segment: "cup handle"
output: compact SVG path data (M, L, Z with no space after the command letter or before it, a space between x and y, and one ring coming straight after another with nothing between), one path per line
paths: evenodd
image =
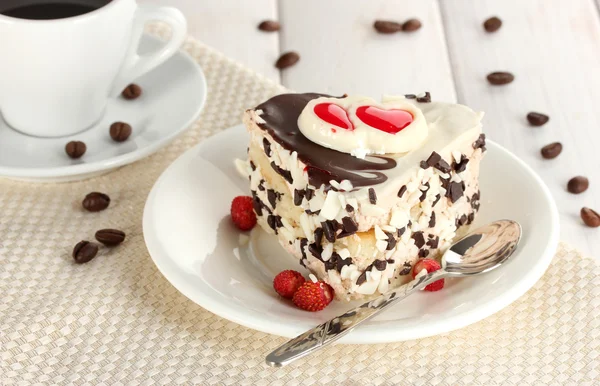
M125 62L115 83L111 96L117 96L132 81L160 65L177 52L185 39L187 31L187 22L183 14L178 9L171 7L164 7L148 5L142 5L137 8L134 18L130 43L126 57ZM161 21L170 25L172 32L170 40L161 48L154 52L142 55L137 54L138 47L143 34L145 25L151 21Z

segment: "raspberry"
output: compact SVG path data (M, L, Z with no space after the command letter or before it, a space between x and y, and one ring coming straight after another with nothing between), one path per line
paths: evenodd
M273 286L277 293L281 296L285 298L292 299L295 293L301 285L305 283L306 279L299 272L291 270L286 270L279 273L275 278L273 282Z
M416 276L416 275L424 269L429 273L439 270L441 267L439 263L433 259L423 258L416 262L413 268L412 274L413 280ZM440 279L428 285L423 289L426 291L434 292L440 290L444 287L445 279Z
M301 309L313 312L319 311L325 308L333 299L334 291L331 286L321 281L316 282L307 281L297 290L293 297L293 303Z
M239 229L244 231L252 229L256 224L257 220L256 215L253 209L253 202L252 197L246 196L238 196L233 199L231 206L231 217L233 222Z

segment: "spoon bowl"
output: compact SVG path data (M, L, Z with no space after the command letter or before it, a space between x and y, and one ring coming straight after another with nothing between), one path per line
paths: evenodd
M443 256L441 261L442 269L448 273L448 276L456 276L473 275L488 272L498 267L510 257L516 248L521 238L522 228L517 222L510 220L499 220L481 227L470 233L452 246Z

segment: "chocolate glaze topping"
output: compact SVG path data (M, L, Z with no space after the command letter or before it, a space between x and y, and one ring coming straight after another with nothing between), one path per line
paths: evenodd
M284 94L276 96L257 106L255 110L262 110L261 118L266 122L258 126L270 134L281 146L290 151L296 151L300 160L307 165L309 183L317 188L324 184L326 188L330 187L329 180L340 182L345 179L349 180L354 187L372 186L387 181L387 176L381 171L391 169L396 166L396 161L387 157L379 156L360 159L349 154L323 147L311 141L302 134L297 123L299 115L310 100L327 95L312 93L304 94Z

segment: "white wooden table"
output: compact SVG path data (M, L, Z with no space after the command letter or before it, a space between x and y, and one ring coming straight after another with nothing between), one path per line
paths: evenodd
M186 14L191 35L255 70L297 91L314 91L334 93L361 93L377 97L384 94L430 91L435 100L455 101L486 112L484 130L490 138L509 148L537 171L552 191L560 210L562 239L571 243L587 254L600 258L600 228L592 229L583 225L579 215L580 208L585 205L600 212L600 18L597 4L591 0L282 0L157 0L164 4L176 6ZM405 20L412 17L420 19L424 25L418 32L389 35L378 35L371 26L376 19ZM299 64L280 72L272 65L281 53L290 50L296 51L302 56ZM577 174L590 178L590 189L583 194L573 195L566 191L566 182ZM485 77L491 71L511 71L516 81L506 86L489 86ZM563 153L554 160L542 160L539 149L553 141L561 141L564 147ZM544 127L531 128L524 117L531 111L546 113L551 119ZM483 32L482 21L495 14L505 22L500 30L492 34ZM256 30L259 22L266 19L280 20L283 29L277 33L267 33Z

